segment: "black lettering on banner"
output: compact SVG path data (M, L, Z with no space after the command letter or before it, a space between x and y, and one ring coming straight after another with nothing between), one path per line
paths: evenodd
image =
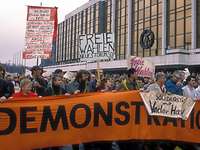
M69 128L68 125L66 113L65 107L64 105L60 105L57 110L56 114L55 119L53 117L50 106L45 106L43 110L42 120L41 123L40 132L45 132L47 128L48 121L49 121L52 129L55 130L57 129L59 124L60 120L62 120L63 129L67 129Z
M190 115L190 128L193 129L194 129L194 109L193 109Z
M177 127L177 119L175 118L164 117L163 126L165 126L169 124L167 123L172 123L174 127Z
M15 112L11 109L7 108L0 108L0 113L4 113L8 115L9 119L9 125L6 129L2 130L0 130L0 135L6 135L11 133L15 130L16 126L17 119L16 116ZM0 123L2 119L0 117Z
M196 115L196 125L199 130L200 128L200 111L198 111Z
M89 125L89 124L91 120L91 112L89 106L88 106L84 104L78 104L74 106L73 107L70 114L70 119L71 123L74 128L83 128ZM82 123L77 123L76 120L75 116L76 112L78 109L84 109L86 113L85 121Z
M115 118L115 122L119 125L124 125L128 124L130 120L130 116L129 112L125 111L122 111L121 108L122 107L126 108L124 109L129 109L129 104L128 103L124 101L125 102L120 102L116 104L116 112L121 115L124 116L124 120L120 120L120 118Z
M33 122L35 121L35 117L29 117L27 116L27 112L33 112L37 111L37 107L22 107L20 110L20 133L35 133L37 132L37 128L28 128L27 125L28 122Z
M99 125L100 116L101 116L107 126L112 126L112 104L113 103L109 102L107 104L107 115L105 112L102 106L98 103L94 103L94 127L98 127Z
M142 102L131 102L131 105L134 105L136 107L135 112L135 124L140 124L140 117L141 119L140 114L140 109L142 105L143 107L144 103Z
M154 121L155 125L160 126L161 125L158 117L156 116L149 116L148 114L147 123L148 125L152 125Z

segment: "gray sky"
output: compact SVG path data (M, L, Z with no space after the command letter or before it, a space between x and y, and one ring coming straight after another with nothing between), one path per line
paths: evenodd
M0 21L1 19L0 28L0 62L4 62L13 61L13 56L15 55L16 56L18 52L24 48L26 21L27 11L27 5L39 6L42 1L42 6L58 7L58 22L60 22L64 20L64 16L75 9L88 1L89 0L5 0L1 2L0 9ZM34 60L30 61L26 61L29 66L34 65L33 62Z

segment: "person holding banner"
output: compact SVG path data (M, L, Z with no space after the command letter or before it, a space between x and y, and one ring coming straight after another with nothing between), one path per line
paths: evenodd
M166 78L164 73L163 72L160 72L156 73L155 79L156 77L156 82L152 84L149 85L145 91L154 91L160 93L166 93L166 89L164 83L165 85L165 82Z
M84 70L81 70L77 73L75 81L70 85L71 89L71 91L68 91L69 93L74 94L85 93L93 91L96 91L96 89L91 89L89 86L89 82L91 78L90 77L90 73L88 71ZM95 149L105 150L109 150L110 149L112 144L108 142L109 143L100 142L96 142L94 143L86 143L82 144L84 145L84 150L90 150L94 148ZM73 150L79 150L79 145L72 145Z
M40 96L46 96L47 81L42 77L43 71L43 69L38 66L34 66L33 68L32 66L31 72L32 70L32 74L33 80L32 78L33 86L33 91L37 93L39 97Z
M171 79L167 80L167 82L165 84L167 92L167 93L179 95L183 95L182 90L182 83L180 83L181 78L180 71L175 71L173 74Z
M198 95L197 90L196 92L194 85L195 87L195 81L196 83L195 77L191 76L188 76L186 80L186 86L185 86L181 89L183 89L183 96L192 98L193 100L197 100L199 98Z
M32 92L31 89L32 91L32 82L28 79L23 79L22 81L21 79L20 86L20 90L21 88L20 92L13 94L12 98L27 97L37 97L37 94Z
M127 70L127 73L128 79L125 79L122 81L121 90L127 91L132 90L138 90L139 89L136 81L137 79L136 70L134 68L130 68L132 69Z
M80 70L77 74L75 79L72 83L71 82L69 86L70 88L67 92L71 94L76 94L89 92L89 87L88 82L89 84L90 75L88 71L84 70ZM73 144L75 145L72 145L73 150L79 150L79 145L77 144ZM87 147L91 146L88 144L86 145L84 145L84 147L89 146ZM85 149L87 150L86 147Z
M50 96L63 95L65 94L65 91L63 87L62 88L63 82L61 76L56 75L54 76L53 76L52 80L49 84L46 92L47 96Z
M3 102L7 100L7 98L9 98L10 97L12 93L10 93L8 89L8 85L4 78L5 78L5 72L6 72L4 68L1 66L0 67L0 102Z
M70 90L69 88L67 92L71 94L75 94L84 93L90 92L89 83L90 77L90 73L88 71L84 70L81 70L77 73L76 78L70 85Z

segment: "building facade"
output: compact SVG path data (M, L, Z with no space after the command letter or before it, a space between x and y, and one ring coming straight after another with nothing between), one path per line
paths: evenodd
M56 65L61 65L81 62L79 61L79 35L84 34L111 32L114 34L115 40L115 44L114 44L116 55L116 62L123 61L131 55L143 57L152 61L158 66L171 65L200 65L200 60L189 60L187 59L198 57L200 50L200 29L196 27L200 26L200 0L89 0L86 4L78 8L65 16L65 20L58 25L58 34L56 44L56 53L55 59ZM154 43L152 47L144 49L140 43L141 33L147 29L151 30L154 34Z

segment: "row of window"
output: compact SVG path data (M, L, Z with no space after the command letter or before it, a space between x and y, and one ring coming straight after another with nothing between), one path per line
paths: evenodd
M79 56L79 46L78 39L79 35L83 34L87 34L107 32L112 32L112 0L107 0L105 1L100 1L97 3L69 18L63 22L59 24L57 43L56 60L57 63L68 62L78 60ZM161 55L162 49L162 15L163 0L136 0L132 2L132 25L131 30L132 34L131 45L131 54L134 55L144 57ZM191 5L191 0L169 0L167 6L168 10L167 27L168 39L167 37L168 48L178 48L191 49L191 12L192 14ZM116 59L125 59L127 49L128 21L128 0L116 0L115 17L115 43ZM154 45L149 49L145 49L141 48L140 43L140 37L144 29L149 29L153 31L155 36ZM199 36L200 38L200 30L198 30ZM200 7L199 9L199 15L200 13ZM199 21L200 24L200 18Z

